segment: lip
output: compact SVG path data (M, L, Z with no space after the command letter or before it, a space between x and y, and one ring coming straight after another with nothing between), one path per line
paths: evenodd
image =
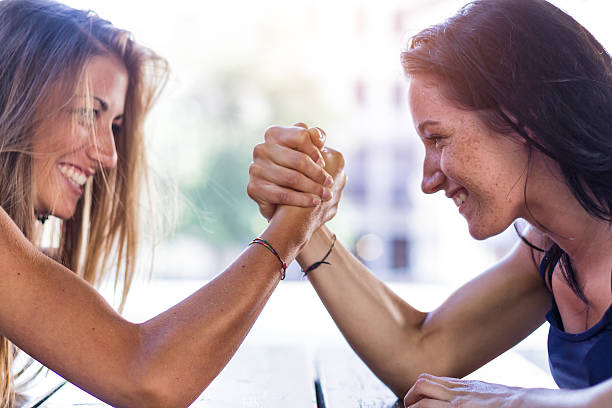
M466 199L458 208L458 212L463 215L465 215L464 213L467 200L467 197Z
M82 196L83 192L83 188L79 187L74 184L65 176L58 170L62 178L70 191L75 195L79 197Z
M70 192L74 195L79 198L82 196L84 189L82 186L78 186L72 183L72 181L67 178L58 168L57 170ZM59 162L58 166L64 165L71 166L77 169L85 174L89 178L95 173L89 169L85 169L77 165L71 163L65 162Z
M466 194L466 198L461 205L458 206L458 210L462 215L465 208L465 205L469 196L468 192L465 188L461 187L454 190L446 192L446 196L454 201L456 196L462 193Z
M468 195L468 191L463 187L460 187L456 189L445 193L446 197L452 199L460 193L463 192L465 192L466 196Z
M445 194L447 198L451 198L455 196L462 188L457 188L457 189L450 191L446 192L446 194Z

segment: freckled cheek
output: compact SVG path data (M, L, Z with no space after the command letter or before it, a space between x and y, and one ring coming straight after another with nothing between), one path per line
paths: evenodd
M459 155L452 151L444 151L440 158L440 168L446 177L460 184L466 188L473 184L473 180L477 173L475 172L474 161L461 155Z

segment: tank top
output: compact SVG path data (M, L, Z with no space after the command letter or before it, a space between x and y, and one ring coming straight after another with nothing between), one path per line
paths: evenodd
M553 295L551 309L545 316L550 325L548 340L548 350L550 370L555 381L560 388L575 389L588 387L604 381L612 377L612 304L608 309L600 321L586 331L579 333L568 333L564 331L563 322ZM542 260L539 268L541 277L546 282L548 270L548 281L551 282L552 272L560 258L560 254L551 256L547 253Z

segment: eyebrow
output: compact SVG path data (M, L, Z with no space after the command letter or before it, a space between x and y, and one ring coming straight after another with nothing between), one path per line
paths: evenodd
M426 120L422 122L417 126L419 133L423 133L424 130L427 126L440 124L440 122L432 120Z
M98 97L94 96L94 99L99 102L101 106L101 110L104 112L107 112L109 107L107 102L106 102L102 99ZM123 112L122 114L118 115L114 120L122 120L124 116Z
M108 109L108 105L105 101L98 97L94 97L94 99L98 101L100 103L102 111L106 112Z

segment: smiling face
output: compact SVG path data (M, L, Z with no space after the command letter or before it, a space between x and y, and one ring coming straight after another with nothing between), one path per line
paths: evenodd
M495 132L485 125L476 112L460 109L444 97L434 77L426 75L416 75L410 80L409 101L414 124L425 147L425 156L423 170L422 190L429 194L442 190L454 201L460 212L467 220L470 233L475 239L484 239L502 232L517 218L522 217L524 210L524 190L526 171L528 164L528 148L514 137Z
M33 174L34 208L38 214L50 214L63 219L71 218L83 193L84 185L100 168L113 169L118 159L113 135L122 124L124 107L128 83L128 74L122 62L110 56L96 56L91 58L85 69L85 76L88 80L87 95L75 95L67 106L62 108L39 127L34 135L32 169Z

